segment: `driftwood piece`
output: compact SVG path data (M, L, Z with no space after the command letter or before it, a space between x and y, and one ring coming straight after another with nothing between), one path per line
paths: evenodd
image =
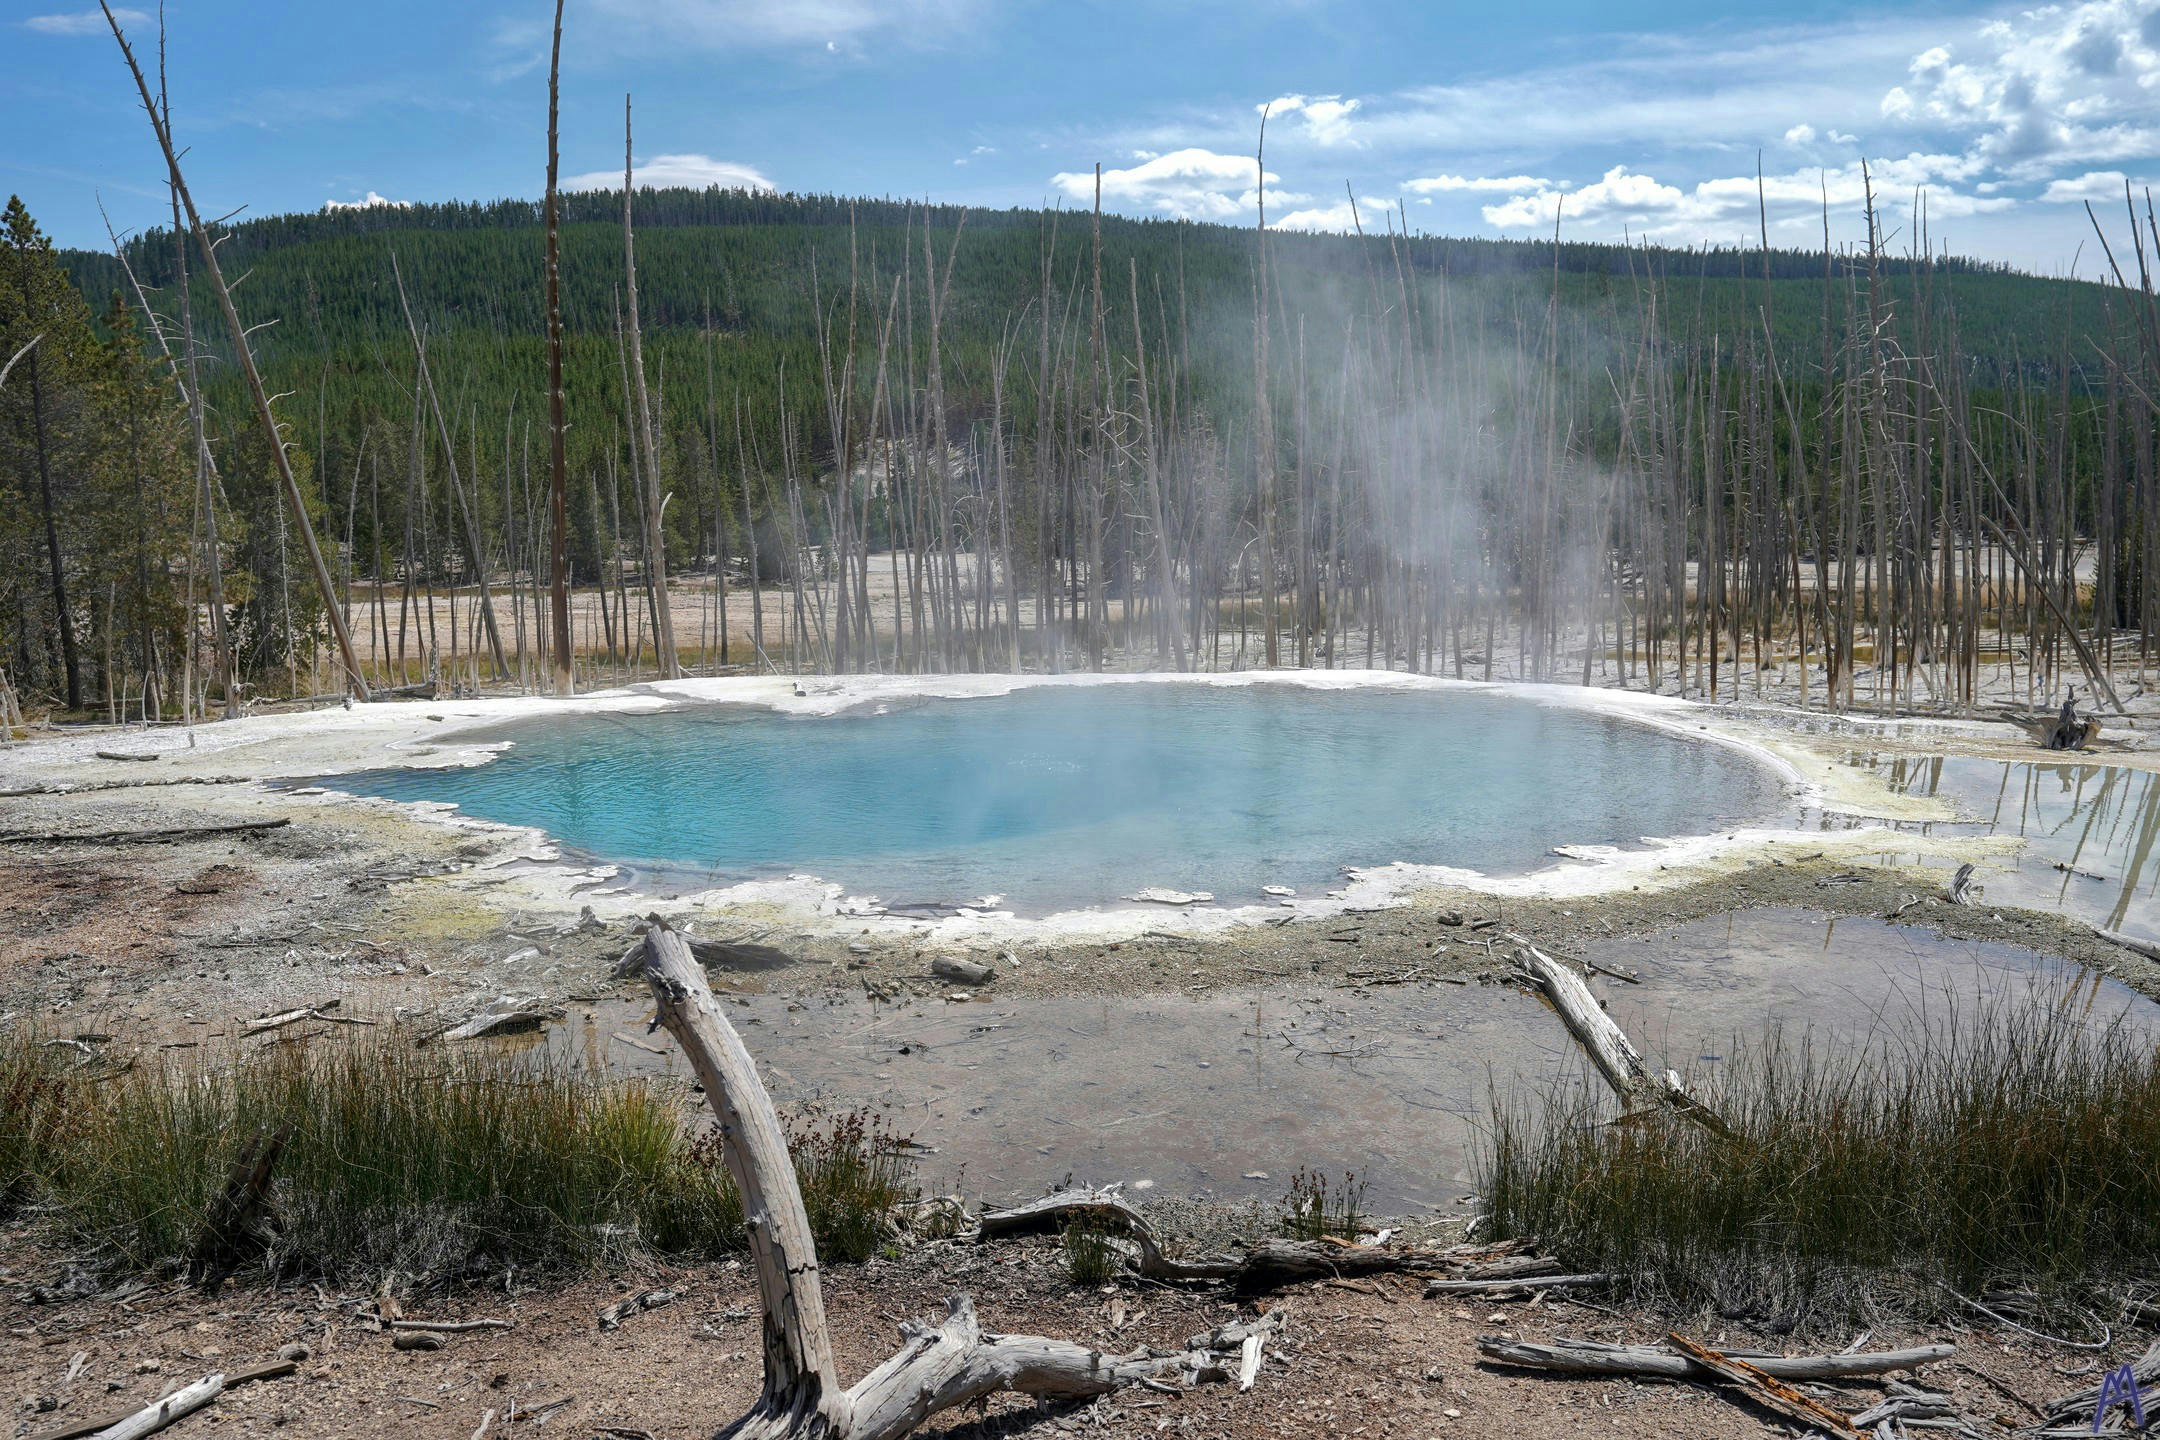
M2096 927L2094 933L2106 941L2150 959L2160 960L2160 944L2136 938L2113 930Z
M1146 1278L1165 1280L1206 1280L1231 1278L1239 1273L1243 1262L1230 1258L1213 1258L1196 1261L1172 1260L1164 1252L1150 1222L1122 1196L1118 1184L1098 1188L1086 1187L1056 1192L1009 1207L983 1211L977 1222L979 1239L1057 1229L1076 1223L1090 1223L1120 1234L1133 1248L1126 1258L1132 1269Z
M305 1021L314 1021L324 1023L367 1026L377 1023L371 1019L334 1014L341 1006L341 998L334 998L311 1006L301 1007L262 1016L244 1023L241 1032L243 1038L252 1037Z
M612 1331L618 1329L624 1319L646 1311L656 1310L672 1304L679 1298L677 1292L667 1289L653 1289L629 1296L605 1308L597 1317L598 1328L602 1331Z
M1617 1023L1608 1016L1582 978L1574 970L1542 952L1518 935L1508 936L1517 946L1516 963L1550 1002L1568 1030L1628 1109L1666 1108L1727 1139L1732 1133L1722 1120L1686 1092L1676 1072L1654 1075L1644 1058Z
M201 839L241 834L261 833L290 826L290 818L273 819L200 826L99 832L44 832L14 831L0 832L0 844L38 844L42 845L179 843Z
M95 1440L139 1440L212 1403L226 1388L226 1377L220 1373L214 1373L168 1395L111 1426L95 1433Z
M630 959L652 988L658 1019L684 1049L718 1119L725 1164L742 1197L746 1234L763 1305L764 1385L756 1405L724 1433L742 1440L898 1440L929 1416L1004 1389L1048 1399L1096 1396L1132 1383L1179 1384L1228 1379L1241 1354L1250 1325L1211 1333L1208 1343L1168 1357L1142 1351L1120 1357L1061 1340L983 1332L968 1297L955 1296L942 1323L908 1322L900 1351L846 1390L839 1383L823 1306L820 1268L784 1131L749 1053L710 990L703 971L680 935L656 920Z
M684 1049L720 1124L725 1166L741 1195L746 1235L764 1307L763 1336L764 1385L757 1403L730 1431L744 1440L801 1435L849 1436L853 1415L850 1397L840 1385L823 1306L821 1274L785 1133L746 1047L712 994L703 971L680 935L662 922L654 922L633 957L655 995L658 1020Z
M1251 1295L1310 1280L1351 1279L1383 1274L1448 1272L1475 1282L1472 1288L1522 1286L1520 1277L1557 1271L1557 1261L1509 1254L1514 1247L1468 1246L1437 1250L1354 1244L1340 1239L1263 1241L1238 1257L1208 1257L1190 1260L1167 1257L1148 1219L1123 1198L1119 1185L1054 1192L1010 1207L985 1211L978 1217L976 1238L986 1239L1057 1229L1085 1222L1114 1233L1128 1266L1142 1278L1161 1281L1229 1280L1240 1293Z
M559 1018L565 1013L561 1007L547 1004L540 996L521 1000L506 995L465 1021L441 1032L438 1039L452 1042L472 1039L495 1033L535 1028L549 1020Z
M2100 724L2097 718L2081 719L2076 710L2074 689L2069 692L2057 716L2039 721L2029 727L2036 741L2045 749L2053 751L2082 750L2099 734Z
M1946 1394L1925 1391L1891 1382L1887 1388L1892 1392L1885 1399L1851 1416L1851 1423L1857 1429L1866 1431L1886 1421L1901 1423L1912 1420L1930 1420L1950 1418L1957 1413L1953 1398Z
M1702 1345L1676 1331L1668 1333L1669 1342L1710 1373L1736 1387L1756 1403L1799 1422L1806 1429L1818 1429L1844 1440L1864 1440L1848 1417L1815 1400L1777 1378L1746 1362Z
M1481 1357L1495 1363L1559 1373L1581 1375L1635 1375L1698 1380L1711 1373L1690 1357L1663 1347L1623 1345L1561 1336L1546 1342L1531 1342L1487 1335L1476 1342ZM1726 1357L1744 1359L1753 1369L1782 1380L1828 1380L1912 1370L1951 1358L1956 1347L1944 1344L1897 1351L1828 1355L1783 1356L1743 1351L1726 1351Z
M514 1322L497 1318L481 1318L472 1320L448 1322L396 1319L379 1322L388 1330L436 1333L463 1333L487 1330L508 1330L514 1328Z
M129 1407L69 1421L25 1436L23 1440L78 1440L110 1430L141 1413L139 1406ZM297 1368L297 1361L288 1357L276 1360L228 1373L224 1378L224 1389L229 1390L254 1381L291 1375Z
M1424 1297L1431 1298L1445 1294L1471 1294L1500 1295L1518 1291L1584 1288L1598 1288L1611 1283L1611 1275L1603 1273L1537 1275L1514 1279L1437 1279L1426 1282Z
M929 963L932 976L977 986L989 983L995 979L995 969L990 965L955 957L937 956Z
M904 1348L853 1387L854 1425L842 1433L846 1440L898 1440L931 1415L1006 1389L1048 1400L1072 1400L1106 1394L1135 1383L1184 1388L1201 1382L1229 1380L1248 1340L1280 1326L1279 1311L1263 1318L1259 1325L1235 1324L1196 1338L1201 1343L1174 1355L1156 1355L1144 1349L1116 1356L1068 1341L982 1332L970 1299L962 1294L950 1301L946 1321L934 1328L917 1321L903 1325Z

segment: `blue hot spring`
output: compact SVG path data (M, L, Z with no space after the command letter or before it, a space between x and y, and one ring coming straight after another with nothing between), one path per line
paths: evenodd
M1763 766L1730 748L1580 711L1478 693L1142 684L1026 687L1000 698L891 700L825 717L790 716L752 707L704 704L645 714L588 714L524 721L473 738L513 741L492 763L465 769L363 771L324 782L358 794L453 803L473 817L544 829L570 853L618 863L678 886L809 872L890 902L971 901L990 893L1024 913L1111 902L1145 885L1212 892L1222 904L1261 900L1262 885L1325 888L1344 866L1406 861L1506 873L1538 868L1557 844L1635 844L1641 837L1701 834L1768 816L1781 806L1782 783Z

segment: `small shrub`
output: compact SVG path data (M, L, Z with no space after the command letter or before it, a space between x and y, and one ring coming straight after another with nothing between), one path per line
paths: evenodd
M1366 1218L1363 1208L1368 1183L1354 1174L1346 1172L1339 1184L1332 1184L1322 1172L1301 1168L1292 1178L1277 1226L1283 1236L1294 1239L1315 1240L1331 1237L1354 1241L1364 1228Z
M859 1262L875 1255L887 1233L887 1216L896 1206L916 1199L912 1160L907 1152L907 1139L891 1130L886 1120L873 1112L859 1109L835 1115L814 1110L788 1123L788 1140L820 1259Z

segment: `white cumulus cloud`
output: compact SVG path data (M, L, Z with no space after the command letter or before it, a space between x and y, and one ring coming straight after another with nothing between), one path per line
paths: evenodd
M638 188L712 188L772 191L778 188L764 174L750 166L695 153L653 155L632 167L632 184ZM560 186L565 190L620 190L622 182L621 169L588 172L563 179Z
M2048 184L2038 199L2048 203L2067 203L2120 201L2124 196L2129 182L2123 171L2091 171L2074 178L2056 179Z
M1102 194L1106 203L1120 203L1172 218L1225 221L1253 215L1262 178L1252 157L1222 154L1202 148L1190 147L1147 158L1128 168L1101 171ZM1092 171L1058 173L1051 182L1075 199L1092 200L1096 176ZM1268 189L1265 196L1271 206L1301 204L1307 197ZM1281 178L1271 171L1263 177L1270 188Z
M1498 177L1469 177L1447 174L1407 180L1403 188L1411 193L1423 195L1458 192L1489 192L1512 193L1556 188L1554 182L1543 178L1525 175Z
M21 22L24 27L36 33L57 36L83 36L109 34L109 28L104 16L99 10L81 12L53 13L31 16ZM152 24L153 17L141 10L115 7L113 14L123 27Z
M1361 228L1369 234L1376 229L1389 229L1387 217L1394 214L1394 204L1388 200L1363 196L1354 209L1348 198L1329 206L1296 209L1271 222L1270 229L1340 232L1350 232Z
M2160 4L2153 0L2080 0L2027 10L1984 24L1968 42L1933 45L1912 56L1906 81L1886 91L1879 107L1886 118L1965 136L1975 156L2015 179L2039 180L2060 167L2150 155L2160 148Z
M1632 233L1657 237L1745 241L1755 233L1765 212L1773 230L1819 226L1824 205L1842 216L1865 206L1870 182L1878 209L1902 209L1921 190L1931 218L1965 216L2011 209L2016 200L1962 191L1955 186L1972 175L1976 163L1965 156L1916 153L1863 166L1857 162L1831 170L1805 170L1759 177L1753 174L1709 178L1688 186L1669 183L1616 165L1599 180L1570 191L1546 189L1482 208L1486 222L1501 229L1551 229L1557 212L1564 229L1579 224L1600 232L1625 227Z
M1303 137L1321 146L1355 145L1359 143L1352 129L1352 117L1360 108L1361 100L1334 95L1308 97L1300 94L1282 96L1254 109L1267 115L1271 123L1295 117L1300 123Z
M325 211L355 210L377 208L406 208L410 202L390 199L371 189L362 198L354 201L327 200L323 207Z

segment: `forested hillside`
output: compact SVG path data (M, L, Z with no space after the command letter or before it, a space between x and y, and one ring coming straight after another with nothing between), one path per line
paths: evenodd
M2146 409L2122 404L2135 337L2123 291L1909 252L1882 215L1858 251L1704 250L1405 236L1400 215L1366 215L1363 238L1051 213L678 189L634 197L642 374L627 344L622 193L567 196L562 236L571 579L614 588L606 648L668 668L648 578L665 564L793 585L784 663L834 668L1102 664L1109 649L1144 643L1181 665L1244 604L1259 605L1265 659L1333 657L1351 635L1373 663L1440 664L1513 633L1527 670L1543 674L1566 644L1627 642L1649 660L1728 628L1809 625L1847 691L1855 615L1940 665L1979 628L1934 612L1960 542L1978 566L1983 523L2046 531L2034 567L2074 564L2070 536L2099 533L2121 580L2094 601L2141 625L2152 498L2106 486L2150 464ZM7 662L22 684L81 708L204 688L196 651L226 647L249 686L306 689L326 620L193 246L155 229L111 254L49 250L18 205L0 295L0 362L43 327L37 379L0 392ZM391 680L436 663L433 634L407 647L407 606L491 576L535 608L546 581L543 228L532 203L352 209L235 223L217 248L345 600L366 580L397 608ZM1802 598L1793 553L1880 557L1855 592ZM199 475L181 363L183 310L191 313L205 401ZM868 555L895 549L893 615L875 617ZM1713 556L1728 574L1706 597L1689 588L1687 566ZM222 639L183 624L220 586Z

